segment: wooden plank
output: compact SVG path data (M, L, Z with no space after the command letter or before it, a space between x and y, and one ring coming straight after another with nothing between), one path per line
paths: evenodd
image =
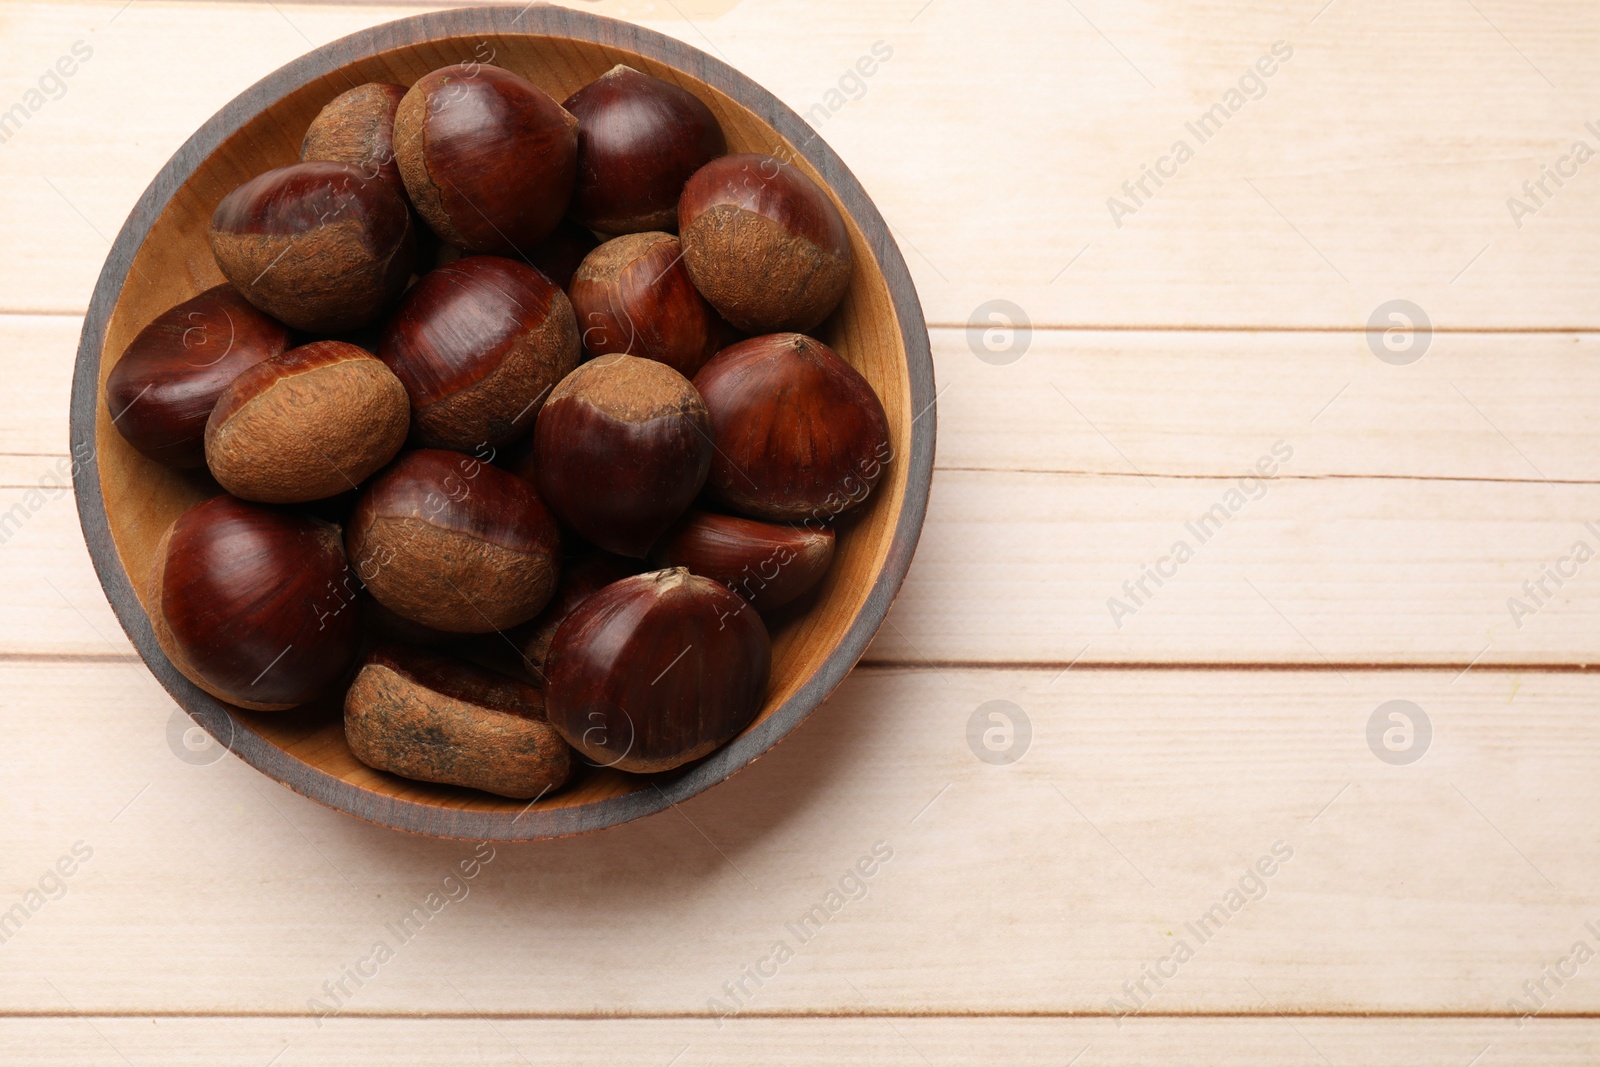
M1419 303L1434 324L1456 327L1596 327L1591 279L1600 271L1600 240L1591 240L1600 188L1585 166L1556 188L1540 166L1575 168L1568 157L1575 140L1600 148L1584 99L1597 77L1589 60L1600 41L1600 13L1581 0L1530 5L1424 0L1394 10L1342 3L1290 17L1265 0L1199 8L1171 1L1135 9L1102 2L1041 8L1018 0L983 7L917 0L868 6L835 0L797 20L773 0L720 3L685 21L672 8L608 1L588 8L638 19L728 60L811 119L857 174L896 231L933 323L968 323L987 300L1010 299L1036 324L1365 326L1376 307L1398 297ZM203 120L256 79L315 45L420 8L246 4L107 3L5 5L0 12L0 102L27 101L42 75L82 40L94 54L36 109L0 153L13 221L0 271L6 310L82 309L111 236L160 165ZM1203 143L1187 127L1228 97L1280 40L1295 50L1268 80L1249 81L1222 129ZM1183 138L1195 153L1165 185L1124 192ZM1547 183L1533 214L1513 219L1508 200L1536 179ZM850 72L880 39L893 54L865 80ZM1137 210L1113 220L1113 196Z
M1588 485L1310 478L1267 482L1211 479L1112 479L1062 475L940 471L915 565L869 657L914 663L933 660L1125 662L1342 663L1590 663L1596 661L1594 635L1600 622L1600 592L1581 562L1600 550L1600 537L1585 524L1600 512L1600 488ZM1559 587L1546 568L1568 571Z
M1417 362L1401 367L1379 360L1362 334L1290 332L1033 331L1015 362L995 365L974 354L993 355L964 330L932 331L939 396L939 467L1142 476L1240 476L1281 440L1294 451L1279 471L1288 478L1350 477L1592 481L1597 447L1590 413L1600 407L1600 343L1590 334L1434 334Z
M944 470L936 474L932 503L914 565L883 630L867 653L868 661L1149 663L1414 664L1581 664L1595 662L1594 634L1600 630L1600 589L1573 549L1580 542L1600 551L1600 538L1585 523L1600 525L1600 486L1483 482L1311 479L1253 483L1253 500L1233 480L1151 479ZM3 546L13 579L0 587L0 648L12 654L107 654L129 649L88 563L70 496L53 499L13 488L0 501L0 516L27 513ZM1158 586L1145 569L1159 567L1169 575ZM1548 569L1569 571L1558 588ZM1180 564L1179 541L1193 554Z
M1505 1021L1465 1019L1161 1019L1131 1023L1120 1032L1102 1019L825 1019L740 1021L718 1030L699 1020L534 1021L465 1019L417 1020L342 1020L318 1031L309 1020L242 1018L171 1019L65 1018L0 1021L0 1033L16 1066L99 1067L120 1054L132 1063L203 1067L279 1067L389 1064L395 1067L569 1067L574 1064L704 1067L745 1067L753 1061L774 1065L858 1064L922 1066L998 1061L1025 1067L1057 1067L1076 1058L1096 1067L1167 1067L1173 1063L1262 1067L1330 1062L1346 1067L1460 1067L1492 1048L1480 1062L1511 1067L1574 1067L1591 1064L1600 1028L1589 1020L1555 1020L1516 1033Z
M0 1004L21 1012L222 1012L303 1012L351 967L369 975L339 998L349 1013L471 1011L550 1014L711 1013L738 1005L723 984L743 981L750 1012L1107 1012L1143 979L1147 1012L1499 1012L1582 942L1600 946L1599 886L1597 678L1585 675L1373 672L857 671L815 717L758 765L676 810L593 836L522 848L498 846L465 879L459 866L477 847L385 832L286 793L231 757L186 763L171 703L132 665L0 665L11 736L0 756L0 913L81 841L93 855L1 946ZM1369 750L1368 718L1393 699L1415 701L1432 724L1421 760L1394 766ZM1031 723L1022 759L1006 766L981 761L968 743L975 711L994 700L1012 702ZM1600 1011L1600 989L1584 972L1548 994L1553 1013ZM440 899L402 941L396 925L434 891ZM1181 939L1193 956L1174 971L1171 957ZM1159 990L1143 977L1146 966L1168 970ZM837 911L799 927L814 903ZM1211 912L1204 939L1188 928ZM845 880L861 860L871 876ZM373 967L380 941L392 956ZM759 989L744 968L766 972Z
M1032 331L1014 363L992 364L982 339L953 328L931 331L938 389L939 467L1115 475L1237 476L1282 439L1296 451L1281 473L1290 477L1350 476L1594 481L1593 456L1600 451L1600 429L1588 415L1600 406L1600 336L1580 333L1436 334L1418 363L1400 367L1377 360L1363 335L1309 332ZM19 462L36 454L67 455L66 412L80 316L0 316L0 452L0 488L31 485L48 462Z
M30 457L12 461L36 466L38 481L33 488L0 489L0 556L6 564L6 581L0 584L0 650L10 656L27 656L132 657L136 655L107 601L91 564L78 520L73 494L44 488L58 484L58 464L70 467L64 459Z
M68 455L68 413L73 365L82 321L80 316L30 316L4 315L0 321L0 427L0 482L9 487L33 485L52 465L52 459Z

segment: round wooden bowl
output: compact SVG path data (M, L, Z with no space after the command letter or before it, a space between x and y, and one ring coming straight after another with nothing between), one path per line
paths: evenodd
M184 144L150 185L120 233L100 275L82 333L71 399L72 455L83 458L74 482L88 548L109 601L152 672L196 721L249 764L301 794L367 820L416 833L476 840L537 840L596 830L662 810L727 778L769 750L823 701L861 657L904 579L924 518L935 448L934 383L926 329L911 279L880 215L843 163L791 110L746 77L694 48L645 29L584 13L540 6L461 9L406 18L329 44L280 69L233 100ZM432 69L473 59L518 71L560 100L620 62L681 85L707 103L723 125L730 151L758 151L789 160L831 193L849 227L857 267L842 306L817 333L872 382L888 414L895 454L872 497L840 530L834 563L821 588L773 625L773 671L767 702L754 722L729 744L693 765L653 777L590 769L565 790L530 805L471 791L405 780L361 765L346 747L338 697L286 713L253 713L218 702L175 670L157 645L141 598L157 540L182 510L221 490L203 473L174 472L129 447L112 424L104 398L106 375L134 335L159 313L223 280L207 244L207 224L220 197L259 173L295 161L306 126L324 104L351 86L372 80L408 84Z

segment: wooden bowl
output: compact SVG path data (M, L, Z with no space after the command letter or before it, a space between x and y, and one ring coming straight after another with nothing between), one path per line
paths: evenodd
M591 831L658 812L723 780L764 754L822 702L859 659L882 622L907 571L925 514L934 452L934 385L927 333L911 279L883 220L847 168L796 114L748 78L690 46L638 27L588 14L541 6L461 9L407 18L330 43L279 70L234 99L184 144L150 185L117 238L96 286L81 336L70 409L73 456L88 456L75 477L80 516L90 553L110 603L153 674L200 725L255 768L310 798L376 823L423 834L477 840L539 839ZM820 590L773 626L773 673L767 702L755 721L729 744L693 765L653 777L592 769L563 791L529 805L472 791L404 780L359 764L346 746L337 697L292 712L252 713L218 702L175 670L157 645L141 598L156 542L184 509L221 490L203 474L174 472L129 447L111 422L103 395L108 372L135 334L159 313L223 280L207 244L207 224L220 197L265 170L295 161L308 121L335 95L367 80L409 84L429 70L471 59L519 71L559 100L620 62L683 86L711 106L724 128L730 151L758 151L789 160L831 193L851 232L856 268L843 305L817 333L872 382L887 411L895 454L876 492L840 531L835 561Z

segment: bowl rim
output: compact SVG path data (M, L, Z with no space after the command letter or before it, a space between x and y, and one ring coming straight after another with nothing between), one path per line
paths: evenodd
M855 666L884 620L909 568L925 517L931 482L936 423L933 368L927 328L910 274L887 225L852 173L815 130L754 80L696 48L655 31L591 13L538 4L523 9L501 6L459 8L415 15L359 31L308 52L256 82L213 115L174 153L145 190L112 245L92 293L79 342L70 405L70 433L74 478L79 518L95 570L113 610L149 670L195 722L247 764L299 794L369 822L426 836L500 842L550 839L595 831L660 812L717 784L762 757L812 713ZM889 548L867 597L837 644L796 690L761 722L675 778L619 796L550 811L486 811L445 807L376 793L324 771L272 743L177 671L161 650L112 538L101 489L95 441L100 403L99 376L106 329L137 253L167 205L218 147L280 98L342 68L393 49L476 33L567 38L624 49L692 75L758 115L820 173L860 229L886 283L905 350L912 408L906 489Z

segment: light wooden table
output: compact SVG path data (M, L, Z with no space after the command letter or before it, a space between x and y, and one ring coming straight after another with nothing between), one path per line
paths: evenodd
M373 829L286 792L232 758L183 752L176 709L134 656L97 587L62 480L70 367L83 309L110 239L147 183L192 129L254 80L314 46L420 7L118 2L0 5L0 108L24 107L0 133L0 707L0 911L24 905L0 947L0 1060L7 1064L820 1064L1591 1064L1600 1058L1600 680L1586 670L1600 635L1600 424L1600 166L1572 146L1600 152L1600 13L1591 0L1324 0L1026 4L1018 0L672 0L578 5L640 21L725 58L813 120L877 200L912 267L931 326L940 391L940 447L930 517L906 588L865 662L811 721L758 766L674 812L581 840L496 849L471 880L446 880L475 849ZM791 926L876 848L883 860L803 942ZM1010 702L1010 764L982 760L989 701ZM1432 324L1407 336L1367 331L1375 310L1407 300ZM983 334L995 299L1021 307L1031 327ZM890 54L867 79L848 73L879 41ZM418 906L427 920L402 940L393 928ZM1409 700L1412 733L1379 706Z

